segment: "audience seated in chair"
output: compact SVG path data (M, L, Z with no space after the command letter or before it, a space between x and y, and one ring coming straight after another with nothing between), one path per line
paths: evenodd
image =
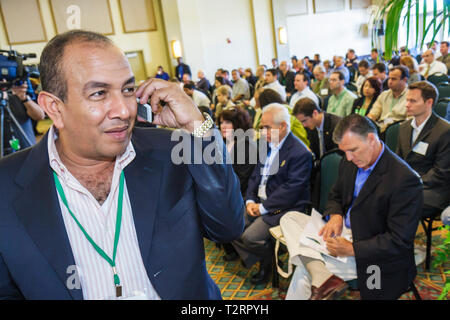
M372 120L375 121L380 128L380 132L383 133L389 124L406 119L406 103L407 83L409 76L409 70L404 66L399 65L390 70L388 82L389 90L382 92L374 104L371 111L367 116Z
M315 93L309 88L310 80L309 76L305 73L298 73L295 75L295 79L294 83L296 92L291 97L289 105L291 110L293 109L298 100L305 98L308 98L312 100L318 105L319 105L319 99Z
M344 75L340 71L336 71L331 74L329 79L330 85L330 90L332 94L328 101L327 112L334 114L338 116L344 117L350 114L353 106L353 103L357 96L346 88L345 85Z
M430 76L436 74L441 74L446 75L448 71L447 66L443 63L435 59L435 51L432 49L427 49L422 55L423 61L422 59L423 64L419 65L419 70L426 80Z
M435 115L432 109L438 98L438 93L436 87L432 84L426 81L413 83L409 88L406 99L406 111L408 116L412 116L414 118L403 123L400 127L398 141L397 154L409 164L421 177L423 183L424 203L423 217L440 214L450 203L450 124L445 120Z
M246 100L250 99L250 90L249 83L244 79L240 77L240 73L237 69L233 69L232 72L233 85L231 98L233 103L237 103L244 99Z
M382 89L382 84L380 80L376 77L373 76L366 79L361 87L360 92L360 97L354 101L351 113L357 113L363 116L369 114L374 104L378 97L381 93Z
M304 211L310 203L310 187L309 180L312 164L312 156L306 146L290 132L290 115L284 105L274 103L264 108L260 122L262 139L259 145L261 149L263 142L267 141L268 154L266 158L259 161L250 178L246 195L246 199L245 230L239 239L231 242L246 266L250 267L259 261L260 265L259 272L252 277L251 281L254 285L268 283L271 273L271 266L273 251L269 229L277 224L284 213L291 210Z
M292 114L305 128L307 132L307 136L310 143L310 148L314 154L317 161L320 159L323 154L338 147L332 139L333 132L337 124L341 119L341 117L322 111L318 106L316 102L308 98L306 98L298 101L293 109Z
M249 114L244 108L238 107L233 107L222 110L218 117L219 128L230 156L230 161L232 161L233 169L240 181L241 191L242 196L245 197L249 179L258 161L258 153L256 144L253 140L253 130L251 130L251 122ZM223 259L226 261L230 261L238 258L237 254L230 243L224 243L223 246L226 254Z
M408 289L416 275L416 267L414 259L414 240L423 201L422 187L419 177L405 162L393 154L378 138L376 127L367 119L355 113L340 121L334 132L334 139L346 156L340 164L338 180L330 192L324 216L330 218L318 235L326 241L327 248L331 255L339 257L348 257L345 262L321 254L315 250L295 242L294 248L288 246L290 254L295 253L297 264L285 299L306 299L317 300L337 298L348 286L343 282L356 277L362 299L396 299ZM282 225L286 223L297 225L296 238L302 233L310 217L300 212L288 212L281 220ZM374 281L376 273L378 286ZM285 237L291 236L282 231ZM342 237L345 233L349 238Z

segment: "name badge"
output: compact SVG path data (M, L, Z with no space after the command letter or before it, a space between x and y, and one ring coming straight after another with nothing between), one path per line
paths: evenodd
M259 185L258 192L258 196L262 201L263 199L263 201L267 199L266 190L266 185Z
M328 95L328 89L321 89L320 91L320 95Z
M414 152L422 155L425 156L429 145L428 143L420 141L414 147L412 151Z

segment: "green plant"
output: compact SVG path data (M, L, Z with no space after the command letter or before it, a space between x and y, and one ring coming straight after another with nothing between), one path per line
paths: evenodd
M446 225L448 226L438 228L441 230L446 230L446 236L444 242L436 247L436 256L434 259L433 264L434 268L442 266L446 263L450 261L450 226ZM450 270L448 270L444 272L446 279L441 294L438 298L438 300L443 300L447 299L448 295L450 292Z
M372 42L372 46L377 48L381 47L378 34L378 30L383 29L385 36L384 40L385 54L386 59L391 59L393 50L398 50L398 43L400 24L406 24L407 35L406 46L408 49L410 42L410 30L415 32L415 40L414 47L421 49L427 35L432 32L432 42L441 30L445 30L447 25L448 30L447 32L450 36L450 1L446 0L433 0L433 8L431 20L427 20L427 0L385 0L373 15ZM442 10L438 10L438 2L442 2ZM421 17L420 8L422 8L423 16L423 20Z

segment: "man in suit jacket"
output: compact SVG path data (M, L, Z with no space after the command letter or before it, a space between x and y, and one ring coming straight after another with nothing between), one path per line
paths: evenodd
M260 124L262 137L269 143L270 154L259 162L255 168L249 180L246 197L247 214L245 215L246 229L240 238L232 243L246 266L251 267L255 262L260 261L260 268L258 273L254 275L251 281L255 284L266 283L270 278L272 250L269 229L277 224L285 212L292 210L305 210L310 203L310 191L309 182L312 163L312 156L305 145L290 132L290 116L285 106L277 103L267 105L263 110Z
M367 119L357 114L352 114L341 120L334 132L334 139L346 156L340 163L338 180L331 190L324 215L330 219L317 236L322 236L331 255L354 261L359 289L363 299L396 299L408 289L416 274L416 268L414 258L414 240L423 200L421 183L417 174L402 160L394 154L379 140L375 126ZM349 261L342 268L342 263L330 263L330 259L324 259L318 252L306 247L306 254L300 255L302 263L295 272L310 275L299 277L295 273L286 298L305 298L305 292L310 294L310 299L316 300L333 298L344 291L346 286L340 277L340 273L349 274ZM351 231L351 240L341 237L344 226ZM282 218L288 218L289 214Z
M184 74L188 74L189 76L193 76L192 75L189 65L183 63L183 59L182 57L178 57L177 60L178 64L175 68L175 73L176 77L180 82L183 80L183 76Z
M310 142L310 147L318 161L322 155L328 151L337 148L337 144L333 141L332 136L335 127L342 118L338 116L324 112L319 107L314 101L308 98L305 98L298 101L294 107L292 113L302 124L306 128L308 139Z
M425 81L421 81L415 83L410 86L406 99L406 108L407 116L413 116L414 118L403 123L400 127L398 141L397 154L409 164L422 177L424 192L424 209L423 216L428 216L435 212L439 213L447 207L450 203L450 123L433 113L432 108L438 99L438 92L435 86L429 82Z
M172 149L179 144L170 140L178 133L188 147L206 148L201 134L217 134L213 140L217 147L214 156L224 160L225 150L219 133L208 129L212 120L204 121L201 113L177 85L158 79L149 79L136 91L132 71L122 51L103 35L79 30L75 30L55 36L44 49L39 66L43 89L37 99L54 123L50 131L37 146L0 160L0 190L2 197L0 204L0 299L220 299L220 291L208 275L204 259L203 235L215 241L229 241L239 236L243 229L243 202L238 181L230 165L214 163L210 165L192 164L189 150L183 149L184 160L173 154ZM147 102L151 96L155 124L184 129L175 131L159 129L133 128L136 116L136 97ZM157 105L163 102L167 103L159 114Z

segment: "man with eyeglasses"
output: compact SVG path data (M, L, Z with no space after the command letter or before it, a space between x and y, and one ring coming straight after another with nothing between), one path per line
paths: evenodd
M290 115L285 106L278 103L271 103L263 109L260 123L262 140L268 143L268 153L256 166L249 180L246 196L245 230L239 239L232 242L233 245L246 267L250 268L254 264L259 261L259 270L250 280L253 285L266 284L270 278L271 273L273 249L269 229L279 224L280 218L287 212L292 210L304 212L310 202L310 177L312 165L312 154L301 141L290 132ZM260 148L264 147L260 143Z
M312 99L306 98L299 100L294 107L292 113L302 124L306 128L308 139L310 142L310 147L318 160L323 154L332 149L337 148L337 144L333 141L332 136L334 129L339 121L341 120L341 117L322 111Z

